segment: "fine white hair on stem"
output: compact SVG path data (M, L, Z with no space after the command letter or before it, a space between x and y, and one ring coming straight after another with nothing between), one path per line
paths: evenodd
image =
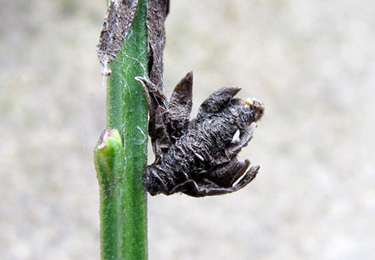
M141 142L138 144L143 144L145 141L146 143L147 137L143 131L138 125L137 128L139 130L143 137L143 141L142 139Z

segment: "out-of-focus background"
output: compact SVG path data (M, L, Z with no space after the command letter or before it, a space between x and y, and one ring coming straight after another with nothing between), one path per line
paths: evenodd
M166 92L170 94L174 85L190 70L194 70L194 110L214 90L228 84L241 86L241 97L256 97L265 103L266 112L250 144L240 155L241 159L250 158L253 164L261 164L261 171L255 181L241 191L227 196L197 199L182 195L149 197L149 259L374 259L375 231L375 30L375 1L293 0L199 0L181 1L173 0L167 23L167 44L165 52L165 74ZM57 0L53 1L41 0L26 1L4 0L0 9L0 87L0 163L0 260L62 259L99 259L99 244L98 187L93 162L93 149L105 124L105 90L96 53L96 46L106 8L104 0Z

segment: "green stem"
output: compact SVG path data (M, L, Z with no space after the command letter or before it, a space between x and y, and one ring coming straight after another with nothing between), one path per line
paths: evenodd
M147 203L145 191L143 187L142 175L147 162L147 102L142 85L133 78L137 76L144 76L147 71L147 55L146 0L139 0L138 8L130 30L115 60L110 63L112 74L108 77L107 102L107 129L118 129L122 142L122 151L115 156L110 158L103 155L105 163L101 163L101 155L95 156L100 187L101 205L100 213L101 217L101 227L102 259L135 259L140 260L147 259L147 214L146 209Z

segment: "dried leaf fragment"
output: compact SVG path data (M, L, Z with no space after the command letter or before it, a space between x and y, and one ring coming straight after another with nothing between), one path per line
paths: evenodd
M138 4L138 0L111 0L107 10L103 25L103 28L101 32L98 47L98 56L101 63L103 67L102 74L107 76L111 74L111 72L108 67L109 63L116 58L116 56L120 49L133 21L135 13L137 9Z

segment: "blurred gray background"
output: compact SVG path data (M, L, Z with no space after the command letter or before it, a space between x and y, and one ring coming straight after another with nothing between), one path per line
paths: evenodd
M321 0L214 0L172 0L170 16L167 21L167 44L165 54L165 75L166 91L169 95L175 84L190 70L194 70L194 110L214 90L228 84L241 86L241 97L256 97L265 103L266 112L249 146L240 153L241 159L250 158L253 164L261 164L261 172L253 183L235 194L219 197L196 199L182 195L149 197L148 202L150 259L364 259L374 259L375 233L375 101L375 1ZM99 259L99 243L98 188L93 161L93 149L101 132L105 127L105 90L96 53L96 46L106 8L104 0L54 0L2 0L0 10L0 92L0 137L0 260L47 259Z

